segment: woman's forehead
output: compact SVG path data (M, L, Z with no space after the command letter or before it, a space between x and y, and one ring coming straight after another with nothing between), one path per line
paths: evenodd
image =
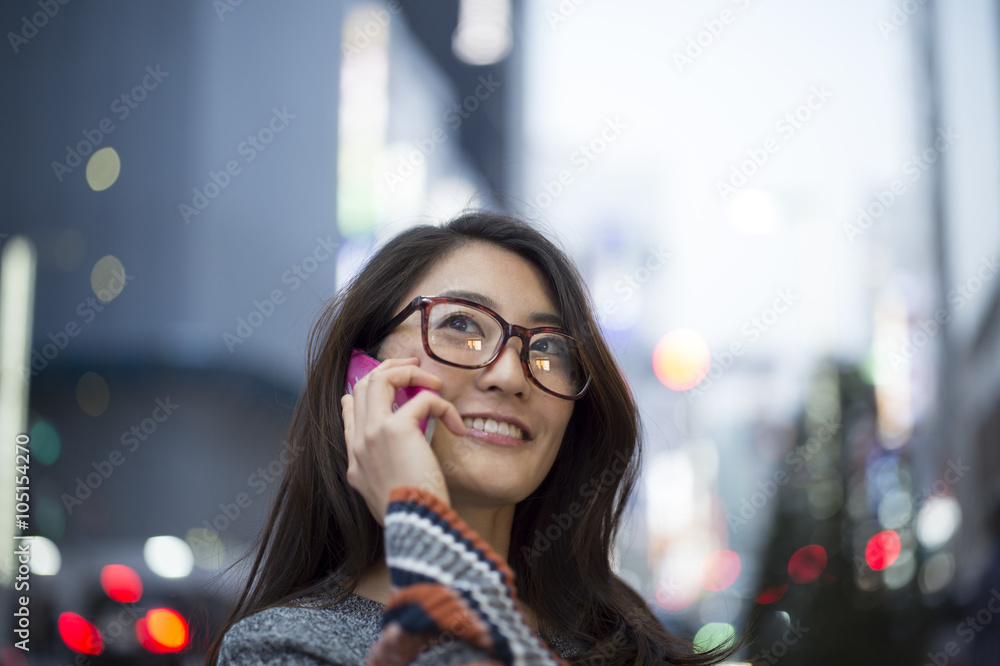
M524 318L535 313L560 314L552 297L551 288L542 272L530 262L514 252L487 244L478 243L458 247L436 262L424 277L413 289L404 302L418 295L434 296L445 295L466 298L496 310L503 317Z

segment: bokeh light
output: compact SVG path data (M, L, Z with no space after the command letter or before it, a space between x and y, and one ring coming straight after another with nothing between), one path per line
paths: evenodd
M789 560L788 572L792 580L796 583L802 584L814 581L822 574L827 564L827 555L824 547L817 545L807 545L797 550Z
M70 612L64 612L59 615L58 628L60 636L69 649L82 654L97 655L103 651L103 642L97 627L78 614Z
M95 295L103 302L109 302L113 300L123 291L127 279L124 267L121 261L113 255L106 255L97 261L91 271L91 287Z
M219 536L214 530L202 526L189 529L185 536L185 541L190 547L194 557L194 563L198 568L211 571L218 570L223 565L224 553L222 541Z
M130 567L120 564L111 564L103 567L100 576L100 581L102 588L111 599L123 603L134 603L141 598L143 590L142 582L138 573Z
M53 542L47 538L42 536L35 536L32 540L31 547L30 566L31 572L38 575L51 576L57 575L61 567L61 555L58 546Z
M39 420L30 428L31 452L34 460L43 465L52 465L57 459L61 451L61 443L58 433L52 424L44 420Z
M788 584L783 584L781 585L767 588L760 592L755 598L755 602L759 604L764 605L775 603L783 598L788 588Z
M918 585L923 594L934 594L944 589L954 578L955 570L955 561L951 553L939 552L928 558L921 568L918 577Z
M187 646L189 635L189 628L187 623L181 615L172 609L164 608L157 608L148 611L145 617L138 619L136 627L136 633L140 643L148 650L155 653L166 653L179 652Z
M873 535L868 542L865 554L866 563L875 571L882 570L893 564L899 556L901 549L901 541L899 536L894 530L886 530Z
M677 391L684 391L699 385L708 373L711 362L711 355L708 345L698 333L689 329L676 329L664 335L654 348L652 362L654 372L659 381L668 388Z
M915 527L917 538L923 546L931 550L939 548L949 541L960 525L962 513L958 502L953 496L934 496L927 500L918 513Z
M82 411L92 417L98 417L107 409L110 399L110 390L105 380L99 374L92 372L87 372L77 381L76 394L77 402Z
M731 624L720 622L712 622L701 627L697 632L693 640L695 652L706 652L720 646L730 647L733 643L735 638L735 629Z
M194 556L190 547L185 541L174 536L157 536L148 538L144 545L143 554L146 563L150 570L163 578L183 578L190 574L194 565Z
M98 150L89 158L86 168L86 178L89 185L94 191L102 191L111 187L118 179L121 169L121 162L118 154L112 147L106 147Z
M706 590L715 591L721 591L731 586L738 578L741 568L740 556L732 550L717 550L709 555L706 559L704 580L702 585Z

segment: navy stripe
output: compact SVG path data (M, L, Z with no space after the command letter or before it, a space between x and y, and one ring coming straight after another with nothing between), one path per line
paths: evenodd
M418 603L413 602L390 609L383 614L382 624L383 628L392 621L397 621L403 630L411 634L438 633L442 630Z

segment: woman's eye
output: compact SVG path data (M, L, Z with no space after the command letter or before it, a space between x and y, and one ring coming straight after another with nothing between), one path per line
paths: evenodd
M462 314L455 314L442 321L442 326L455 331L466 333L481 333L481 329L473 317Z
M556 356L568 356L569 352L568 348L562 341L552 338L543 338L532 342L531 350L538 353Z

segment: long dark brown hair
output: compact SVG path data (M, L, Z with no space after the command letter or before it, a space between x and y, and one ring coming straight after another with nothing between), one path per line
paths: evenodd
M226 624L211 644L207 663L215 664L222 636L236 621L267 608L293 604L300 597L323 595L334 605L346 599L366 571L384 560L382 531L360 494L346 482L348 463L340 404L351 349L376 347L378 329L401 308L401 300L438 260L467 243L489 243L514 252L539 268L546 278L566 327L578 341L593 381L586 395L576 403L556 460L541 485L515 508L509 555L520 599L536 613L540 626L582 639L590 648L572 658L572 663L705 665L719 663L735 649L695 653L691 643L669 634L640 596L612 572L611 548L640 471L641 444L637 405L596 324L581 277L564 253L541 233L522 221L498 214L478 211L462 215L443 225L410 228L386 243L324 310L309 338L307 383L290 424L289 443L301 450L289 463L256 546L245 556L252 559L249 577Z

